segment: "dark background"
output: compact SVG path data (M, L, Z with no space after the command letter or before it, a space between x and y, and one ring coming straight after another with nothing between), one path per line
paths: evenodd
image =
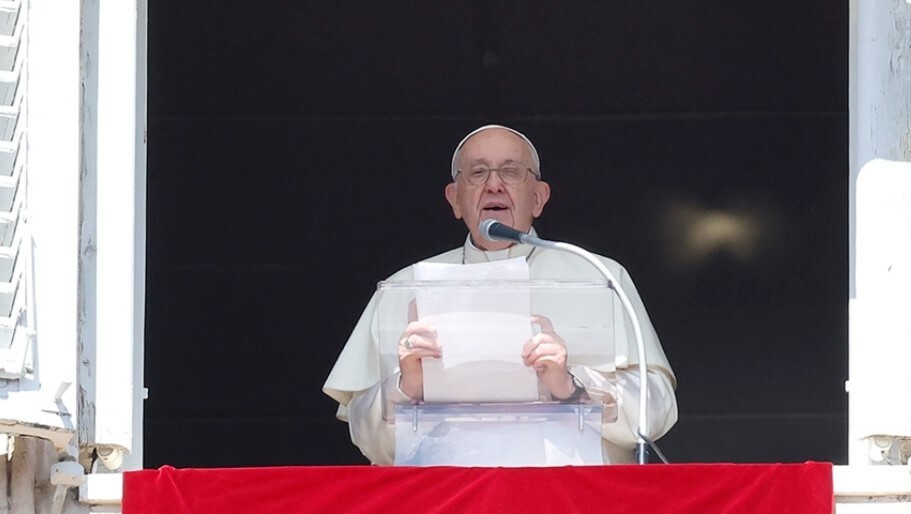
M847 2L722 0L533 2L512 0L377 2L196 0L149 2L148 167L146 350L145 465L186 467L365 463L320 387L377 282L406 264L462 244L466 228L454 220L443 196L453 147L465 133L484 123L501 122L523 131L535 142L554 195L537 227L544 237L569 241L619 260L631 271L677 375L680 420L661 445L671 461L846 461L847 279ZM748 220L755 228L749 241L718 244L695 254L686 243L690 229L716 214Z

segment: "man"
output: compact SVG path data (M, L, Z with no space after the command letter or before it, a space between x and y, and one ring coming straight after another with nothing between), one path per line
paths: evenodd
M533 233L532 221L540 216L550 196L550 186L541 179L540 160L534 146L524 135L506 126L486 125L468 134L457 146L452 159L452 181L444 190L456 218L464 221L470 232L464 246L426 260L433 263L470 264L525 256L531 279L579 279L602 278L588 262L566 253L500 241L490 242L481 236L479 226L484 219L494 219L519 230ZM339 402L338 418L348 422L352 440L373 464L392 464L395 451L394 426L391 422L391 404L416 402L423 399L422 359L441 358L442 351L433 326L419 319L408 324L398 343L398 372L381 378L378 364L368 356L378 354L374 297L363 313L324 386L324 392ZM543 329L522 347L524 365L535 368L542 388L552 400L616 398L619 405L618 421L602 425L602 455L606 463L633 462L639 403L639 374L636 368L636 345L628 318L619 310L616 319L625 319L615 327L616 364L604 369L572 363L565 343L545 317L531 317ZM600 257L628 295L640 322L647 350L649 390L648 436L653 439L663 436L677 420L677 407L674 393L675 379L642 303L626 270L612 259ZM413 280L410 266L393 275L390 280Z

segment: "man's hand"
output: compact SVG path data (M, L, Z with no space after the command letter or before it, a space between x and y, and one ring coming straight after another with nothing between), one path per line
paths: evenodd
M423 373L421 359L425 357L440 358L442 354L442 348L437 342L437 334L434 327L422 321L412 321L407 326L399 341L398 350L399 365L401 372L401 380L400 385L401 391L415 401L423 400Z
M571 396L575 390L575 386L567 368L567 351L565 343L561 337L555 333L551 320L541 315L532 315L531 322L541 327L541 332L534 336L524 345L522 355L525 365L533 367L541 381L555 399L565 399Z

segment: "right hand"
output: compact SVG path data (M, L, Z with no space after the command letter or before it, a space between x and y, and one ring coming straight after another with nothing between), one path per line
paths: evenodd
M437 332L433 326L423 321L413 321L407 325L405 330L400 339L398 346L398 355L401 378L400 389L415 402L423 399L423 371L421 359L425 357L438 358L442 357L442 348L437 341Z

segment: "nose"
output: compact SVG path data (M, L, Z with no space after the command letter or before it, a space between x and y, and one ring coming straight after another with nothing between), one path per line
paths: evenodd
M491 169L487 178L485 185L486 189L491 192L498 192L504 190L504 184L500 178L499 171L495 169Z

